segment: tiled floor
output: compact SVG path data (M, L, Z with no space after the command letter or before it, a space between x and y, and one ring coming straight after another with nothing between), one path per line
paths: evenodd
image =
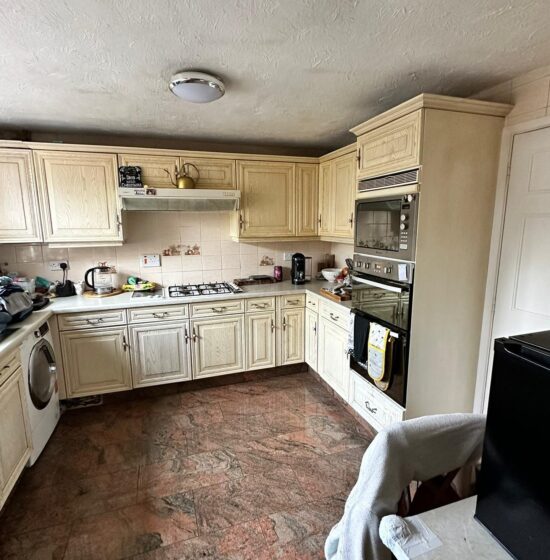
M209 559L259 560L323 558L323 543L330 528L341 516L345 498L356 478L362 455L372 436L308 372L154 398L144 398L65 413L57 430L36 466L27 471L0 518L0 559L110 559L129 558L142 560Z

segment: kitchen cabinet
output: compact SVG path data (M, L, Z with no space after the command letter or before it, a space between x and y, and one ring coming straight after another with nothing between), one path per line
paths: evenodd
M340 326L329 318L321 315L319 319L318 335L318 373L343 399L348 400L349 368L348 339L348 331Z
M421 109L401 117L359 136L357 140L358 160L358 169L357 174L359 179L384 175L394 172L414 168L420 166L420 152L422 128L422 111Z
M317 236L319 187L318 182L318 166L315 164L296 164L296 236Z
M235 168L236 165L235 160L214 158L190 157L180 157L180 164L190 163L196 166L199 172L198 181L196 171L190 167L190 174L197 182L195 187L203 189L236 189Z
M342 154L320 164L319 173L319 216L318 221L319 225L318 232L322 239L349 241L353 242L354 226L354 211L356 186L356 156L354 151L350 152L349 146Z
M296 213L295 202L295 167L294 163L277 162L237 161L237 185L241 192L241 209L232 228L232 236L240 238L271 238L295 236L296 232L295 217Z
M165 170L169 171L175 181L175 167L180 165L180 158L176 156L164 155L123 154L118 154L119 166L139 166L141 169L141 175L142 183L155 188L172 188L174 187L169 176Z
M304 335L305 309L303 307L294 309L282 309L281 314L281 365L300 363L304 361Z
M245 365L244 315L235 315L213 318L197 319L191 320L191 326L193 345L193 377L198 378L214 376L244 371Z
M132 376L134 388L180 381L186 381L191 379L191 359L190 350L191 340L188 321L172 321L160 324L156 323L133 325L129 327L131 343Z
M117 190L118 181L117 157L113 154L55 151L35 151L35 161L38 177L44 238L46 242L56 244L109 244L122 242L119 202Z
M42 240L42 236L40 224L38 199L34 176L31 151L15 149L0 149L0 193L2 200L0 207L0 243L19 243L38 242Z
M317 357L318 353L318 313L308 308L305 310L305 362L316 372L318 368L318 361Z
M99 328L61 332L60 336L62 349L64 373L68 396L73 397L107 393L131 389L132 385L128 336L126 326Z
M12 355L8 360L0 362L0 370L6 372L0 378L0 508L1 508L26 465L31 452L31 441L29 423L27 416L27 406L23 375L19 358Z
M246 315L246 354L247 358L246 369L251 370L268 368L276 366L275 357L276 338L275 315L275 311L269 312L259 312L251 313Z

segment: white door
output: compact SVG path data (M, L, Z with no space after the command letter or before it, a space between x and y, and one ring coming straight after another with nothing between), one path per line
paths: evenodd
M298 309L286 309L282 310L282 326L281 349L281 365L286 365L296 363L300 363L304 361L304 329L305 311L303 307Z
M323 317L320 317L319 322L318 355L318 372L323 379L337 392L346 400L348 399L349 371L348 333L344 330Z
M247 370L267 368L275 366L275 343L276 339L275 328L275 312L267 312L265 313L246 314L247 365Z

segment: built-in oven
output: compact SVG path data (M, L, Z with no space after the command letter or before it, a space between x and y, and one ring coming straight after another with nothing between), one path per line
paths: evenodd
M382 257L390 259L406 261L414 261L415 256L416 228L419 194L415 193L403 195L384 195L371 198L360 198L356 200L355 213L355 253Z
M352 311L354 315L354 346L350 364L352 369L402 406L406 406L406 395L413 285L414 263L389 260L377 257L355 254L352 278ZM384 375L381 379L370 373L368 364L369 340L372 322L389 331L385 348L384 363Z

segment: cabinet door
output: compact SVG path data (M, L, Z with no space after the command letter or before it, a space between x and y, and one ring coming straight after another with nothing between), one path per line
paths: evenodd
M306 309L305 320L305 362L315 371L317 371L318 365L317 355L318 351L318 313L310 309Z
M245 366L244 329L244 315L211 319L199 319L191 321L193 344L193 366L194 378L215 376L243 371Z
M30 454L31 443L26 410L27 405L23 375L20 368L7 382L0 387L0 509L25 466Z
M241 214L240 237L271 237L294 236L296 231L295 224L295 193L294 164L286 163L237 161L238 186L241 191Z
M132 371L133 387L147 386L173 382L191 380L191 375L189 346L190 348L189 325L187 321L159 324L147 324L130 326Z
M318 220L319 226L318 230L320 235L329 235L332 233L333 225L334 204L333 203L333 162L323 162L319 168L319 216Z
M40 151L35 153L40 189L45 241L52 242L101 242L122 241L117 188L117 159L115 155L71 152L54 152Z
M299 309L285 309L281 311L282 334L281 341L281 365L300 363L304 361L304 331L305 311L304 307Z
M246 315L247 365L247 370L267 368L275 366L275 312L268 312L264 313L255 313Z
M129 350L126 327L118 327L83 331L69 331L61 333L61 340L63 359L63 365L69 397L84 396L132 389Z
M338 393L347 401L348 395L349 373L348 336L347 331L335 325L323 317L319 318L319 329L318 372L325 381Z
M356 185L356 161L355 154L353 153L335 159L333 163L334 167L333 177L334 183L334 213L332 234L336 236L346 237L350 238L353 237L353 220Z
M169 175L164 170L168 170L171 174L175 182L175 167L179 165L179 157L175 156L148 155L130 154L119 154L118 158L120 166L139 166L141 170L142 183L155 188L174 188Z
M197 178L197 172L192 168L189 169L189 174L197 181L196 188L207 189L236 189L235 170L235 160L212 158L196 158L182 157L180 160L182 164L189 163L197 167L199 173Z
M296 234L299 236L313 236L317 235L318 216L318 195L319 191L318 178L318 166L314 164L296 164L296 178L297 220L297 229Z
M2 149L0 153L0 195L2 201L0 205L0 243L34 242L42 240L39 218L37 193L32 165L32 159L30 150Z
M358 177L362 178L378 176L419 166L420 162L421 130L422 110L420 109L364 134L357 139L359 162Z

